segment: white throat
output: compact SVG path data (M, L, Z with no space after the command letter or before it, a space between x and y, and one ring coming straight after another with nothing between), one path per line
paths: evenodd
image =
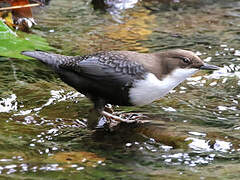
M186 79L198 71L198 69L186 69L178 68L168 75L161 80L158 79L154 74L150 73L147 74L145 79L136 81L133 85L133 86L129 91L129 97L132 104L142 106L140 105L145 105L150 103L162 97L168 93L171 90Z

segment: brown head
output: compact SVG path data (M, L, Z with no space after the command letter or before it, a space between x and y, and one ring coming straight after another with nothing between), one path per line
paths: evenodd
M179 69L184 69L201 70L215 70L219 69L219 67L212 65L207 64L202 61L196 54L190 51L179 49L174 49L176 50L171 50L155 53L153 54L159 59L158 63L159 61L161 69L160 72L161 72L158 76L161 74L161 76L167 75L172 73L174 70Z

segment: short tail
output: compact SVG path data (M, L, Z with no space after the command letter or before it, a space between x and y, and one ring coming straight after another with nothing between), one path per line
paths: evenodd
M22 51L21 54L27 56L37 59L48 65L53 67L57 67L61 64L67 59L71 57L69 56L65 56L57 54L45 52L43 51Z

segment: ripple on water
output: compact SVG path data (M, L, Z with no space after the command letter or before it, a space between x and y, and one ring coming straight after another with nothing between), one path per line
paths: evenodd
M85 6L85 1L78 1L74 1L74 9L70 2L59 1L48 9L55 8L52 12L41 13L48 18L52 18L52 21L40 23L46 28L46 34L52 43L63 48L68 47L64 51L68 53L82 53L82 50L92 51L110 49L124 49L142 51L156 50L176 47L197 50L196 54L203 57L203 61L219 64L225 64L221 69L210 74L198 74L194 77L187 79L186 83L177 90L173 90L181 99L176 103L166 102L162 99L158 110L162 108L165 116L176 114L176 118L164 121L167 126L175 127L175 120L184 115L184 128L197 119L192 114L197 114L201 123L205 117L208 123L219 120L221 124L229 122L237 122L229 135L238 136L239 130L239 104L240 94L236 95L230 93L220 86L236 91L240 84L239 77L240 68L239 63L240 51L236 47L238 47L239 27L235 29L239 24L237 19L231 19L231 26L228 28L229 19L225 20L225 12L232 6L228 6L223 10L216 5L223 4L228 5L227 1L214 1L214 13L210 4L203 6L204 11L197 11L188 6L188 1L179 3L176 11L175 6L168 7L163 11L152 11L143 7L136 5L137 0L131 0L128 4L118 1L114 9L120 10L130 8L135 4L141 13L136 13L134 8L125 15L131 20L119 18L126 23L112 23L112 19L108 21L104 12L103 15L93 12L91 8ZM188 132L191 137L186 140L193 140L186 149L177 149L157 142L152 139L137 142L136 139L126 141L123 145L119 143L122 147L118 149L113 146L113 151L108 149L110 143L102 141L98 142L90 138L84 141L82 136L87 135L91 137L91 133L80 132L86 125L86 121L78 119L70 114L70 119L61 117L57 114L50 117L55 111L51 106L59 107L59 103L69 100L72 102L84 96L74 91L68 91L64 89L50 91L50 97L43 103L36 104L33 109L31 102L27 102L31 107L20 104L18 93L0 99L0 112L16 113L8 119L17 124L17 126L3 126L0 132L4 131L10 139L4 145L9 145L15 151L19 149L26 153L29 157L15 155L11 158L4 154L0 160L0 174L10 174L20 172L39 172L41 177L46 171L64 171L67 165L71 172L64 177L68 178L76 171L84 171L89 169L83 164L87 162L87 158L79 159L83 162L51 163L47 162L49 158L58 153L63 152L69 155L68 151L83 149L109 154L107 163L113 164L106 173L113 171L112 167L118 162L123 162L125 168L128 164L137 164L145 159L154 164L161 163L161 169L163 164L175 166L180 169L184 166L204 166L210 164L219 157L224 156L232 159L235 149L240 152L240 148L227 139L223 140L216 135L213 139L207 139L208 128L204 134L200 131L206 128L205 124L201 124L201 130ZM30 76L25 73L25 69L19 66L15 76L24 76L24 80ZM207 27L207 22L215 31L199 28L199 23ZM228 80L235 76L238 80L238 84L228 84ZM40 112L50 107L51 111L47 112L49 116L42 115ZM56 17L71 21L73 23L63 23L66 21L56 21ZM79 132L67 134L67 128L76 130ZM226 41L238 44L233 49ZM58 7L63 2L66 6L59 11ZM213 15L213 19L203 18L208 11L207 16ZM116 149L121 151L118 156L114 156ZM190 34L199 34L197 40ZM222 23L228 27L221 31ZM19 141L24 141L23 147L19 146ZM181 127L176 126L176 131L182 131ZM230 131L222 125L222 131ZM105 164L99 159L96 164ZM168 176L168 170L175 168L164 169ZM190 105L185 110L184 104ZM149 169L145 163L144 170ZM67 29L73 32L66 34ZM136 154L135 160L130 158ZM196 169L190 168L194 174ZM202 98L207 93L207 99ZM115 168L119 171L124 172L124 170ZM217 23L221 16L221 23ZM196 106L193 99L197 99ZM175 32L180 33L174 37ZM85 43L90 45L82 47ZM154 23L158 26L150 26ZM201 42L200 37L205 40ZM222 95L217 93L223 91ZM123 159L125 155L128 159ZM200 177L205 178L205 174ZM216 8L220 10L215 12ZM44 28L41 33L45 32ZM69 44L65 44L68 40ZM236 155L236 159L240 156Z

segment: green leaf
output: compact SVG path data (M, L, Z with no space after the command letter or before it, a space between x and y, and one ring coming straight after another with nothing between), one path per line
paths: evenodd
M22 32L19 31L18 33L13 32L1 19L0 22L0 56L5 56L14 58L27 59L31 59L28 57L24 56L20 54L22 51L31 50L41 50L46 51L55 49L53 47L49 46L48 42L43 38L39 36L33 34L29 34Z

